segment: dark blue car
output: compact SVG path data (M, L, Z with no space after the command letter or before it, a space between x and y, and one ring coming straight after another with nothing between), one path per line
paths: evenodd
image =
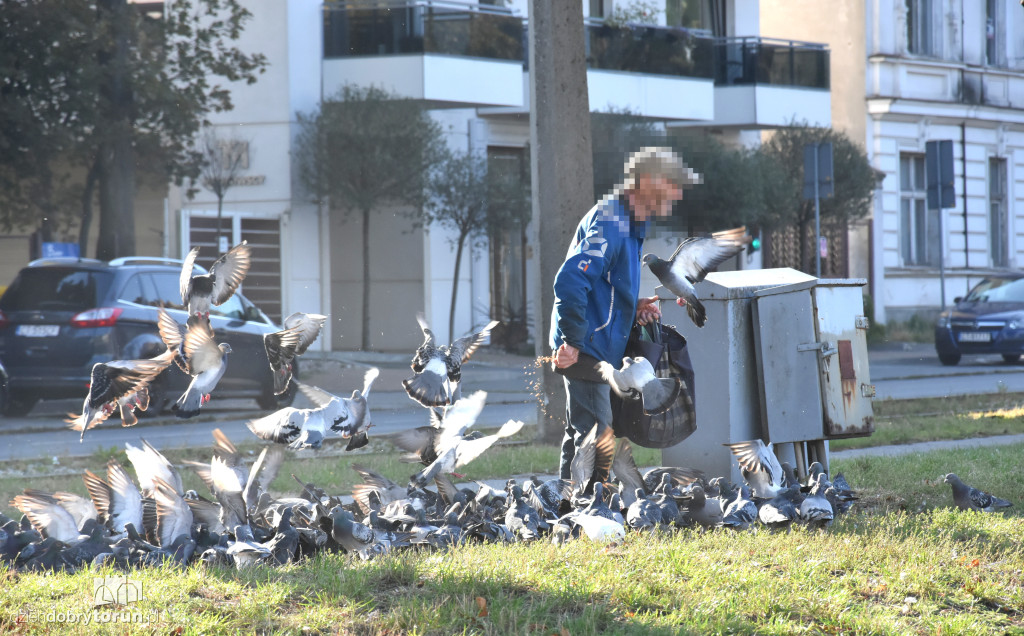
M1024 353L1024 274L1001 274L986 277L969 291L967 297L954 299L955 306L941 314L935 328L935 346L940 361L945 365L957 365L963 355L978 354L1000 354L1007 363L1017 362Z
M151 358L166 349L157 332L157 310L162 304L179 324L185 324L187 316L181 305L180 284L181 261L147 258L125 258L107 262L90 259L57 258L34 261L22 269L0 299L0 357L8 372L8 398L2 413L11 416L27 414L40 399L84 398L87 393L93 364L118 359ZM225 304L211 308L210 318L217 342L227 342L232 348L225 375L218 384L213 396L255 399L261 408L272 409L290 404L294 396L294 382L282 396L274 396L272 375L263 343L263 335L279 328L241 293L235 293ZM159 413L182 393L191 379L173 364L150 385L150 413ZM195 272L206 272L197 266Z

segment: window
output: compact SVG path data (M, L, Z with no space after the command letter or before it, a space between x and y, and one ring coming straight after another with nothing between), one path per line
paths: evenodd
M154 291L151 287L149 292L151 296L156 295L153 299L155 304L163 303L164 307L176 309L185 309L181 302L180 279L180 275L172 273L158 272L153 272L151 278L151 282L156 284Z
M925 163L925 155L913 154L902 154L900 160L901 205L900 212L900 248L903 265L915 265L938 266L941 247L941 237L939 233L939 210L926 210Z
M994 267L1009 267L1008 245L1009 231L1008 227L1007 164L1005 158L989 158L989 231L991 260Z
M985 40L986 64L990 66L997 66L1002 64L1000 47L998 46L999 40L999 26L1000 22L998 18L999 4L996 0L986 0L986 19L984 24L985 32Z
M932 0L907 0L907 49L911 54L931 56L935 54L933 38Z
M119 299L138 304L148 304L149 302L147 297L143 290L142 283L142 275L135 275L129 279L119 294Z

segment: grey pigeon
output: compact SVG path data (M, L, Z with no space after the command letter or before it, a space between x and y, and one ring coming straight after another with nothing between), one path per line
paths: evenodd
M44 537L54 538L59 541L66 543L77 540L80 535L79 528L72 514L60 506L52 494L43 491L32 489L26 489L23 493L14 497L10 502L12 506L22 512L30 521L32 525Z
M184 494L184 490L181 477L177 470L166 457L144 439L140 438L142 444L141 448L134 446L130 443L125 443L126 454L135 471L143 496L151 496L155 489L157 477L170 485L177 494Z
M240 285L250 267L251 251L245 240L217 259L211 267L208 274L193 275L194 265L200 248L194 247L184 260L180 277L180 290L183 306L187 307L190 323L195 319L208 319L211 305L219 306L228 300Z
M707 497L702 486L698 484L693 484L690 491L690 499L684 503L689 517L692 521L705 528L712 528L720 526L723 520L723 507L721 501L718 497Z
M360 437L360 445L366 445L366 433L372 422L367 401L372 386L379 373L377 367L370 367L364 374L363 390L353 390L351 397L343 399L317 387L300 384L300 389L324 414L324 422L331 433L350 440ZM350 444L348 450L355 448Z
M772 444L765 445L759 438L749 441L727 444L739 464L744 478L751 487L754 498L769 499L775 497L783 487L784 473L781 465L773 450Z
M459 397L458 387L461 380L461 367L471 356L489 335L491 330L497 325L499 321L491 321L479 332L456 340L447 346L439 346L435 344L433 334L422 313L418 313L417 319L424 336L424 342L418 347L411 364L414 376L403 381L403 385L410 398L427 407L436 407L450 404Z
M190 508L181 495L175 491L174 487L157 476L154 480L154 498L156 503L157 521L157 535L159 546L169 546L179 537L183 535L190 537L193 518Z
M807 497L801 502L798 511L800 519L806 522L809 526L821 528L830 525L834 518L835 511L831 503L825 495L825 491L829 486L825 473L819 473L816 478Z
M603 380L608 383L620 397L632 399L641 399L645 415L653 415L661 413L669 409L675 401L681 389L681 381L677 378L660 378L655 375L654 368L646 358L640 356L632 358L623 358L621 370L616 370L609 362L599 361L596 368Z
M275 394L281 394L286 391L293 375L293 361L295 357L303 354L319 335L326 321L326 316L318 314L309 314L297 312L285 317L282 330L264 335L264 343L275 384Z
M708 237L687 237L677 248L668 260L663 260L653 254L644 254L642 261L668 290L686 301L687 313L698 327L703 327L706 322L706 310L697 297L694 285L704 279L708 273L729 258L739 253L751 240L744 227L715 233Z
M758 510L756 505L751 496L751 490L749 486L745 484L740 487L738 497L728 504L723 513L722 526L738 530L743 530L748 528L758 517Z
M779 491L776 496L760 504L758 511L758 519L767 526L775 528L787 527L798 518L799 513L793 501L798 493L798 488L794 486Z
M323 408L301 409L293 407L285 407L259 419L247 421L246 425L253 434L264 440L287 445L294 449L319 449L329 433Z
M629 504L626 515L626 524L634 530L652 529L661 525L663 518L661 509L651 501L647 499L646 494L642 488L635 488L633 495L633 501Z
M971 510L985 512L994 512L999 509L1012 506L1011 502L997 497L966 484L954 473L950 473L945 476L943 481L951 485L954 503L960 510Z
M575 453L570 463L570 475L573 497L590 494L593 490L593 484L606 480L614 460L615 448L615 440L614 433L611 427L601 427L596 423L583 439L579 447L575 449Z
M228 343L215 344L214 333L207 321L198 321L190 327L184 338L183 346L188 372L193 378L189 386L172 408L178 418L189 418L198 414L203 404L209 400L210 395L225 372L228 354L232 352Z

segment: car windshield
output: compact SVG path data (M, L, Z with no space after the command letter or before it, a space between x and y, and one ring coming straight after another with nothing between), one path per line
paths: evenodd
M61 267L42 267L23 269L0 299L0 310L11 312L18 311L37 311L50 310L79 312L99 306L100 299L104 298L112 281L113 274L109 272L84 270Z
M972 289L963 302L1024 302L1024 278L1017 279L991 278L984 280Z

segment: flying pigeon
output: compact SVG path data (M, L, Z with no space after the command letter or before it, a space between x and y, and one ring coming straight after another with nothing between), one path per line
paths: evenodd
M194 378L185 392L172 408L178 418L186 418L193 417L199 413L202 405L208 401L211 393L226 370L227 355L231 353L231 347L228 343L215 344L213 332L208 322L201 321L191 325L184 338L183 347L188 373Z
M323 410L327 427L333 433L350 440L346 450L352 450L365 446L368 442L367 431L372 422L366 399L375 380L379 374L379 369L371 366L364 375L364 382L362 390L353 390L351 398L341 398L319 388L300 384L300 389L318 408Z
M781 465L773 450L772 444L765 445L759 438L749 441L725 444L731 450L739 465L744 478L751 487L754 497L760 499L769 499L775 497L783 488L784 473Z
M180 289L183 305L187 307L190 323L193 318L209 318L211 304L219 306L228 300L240 285L250 267L251 248L243 241L218 259L211 267L208 274L193 275L194 264L200 249L195 246L184 260L180 277Z
M115 460L110 460L107 465L107 479L105 480L90 471L86 470L83 478L93 504L101 520L119 536L126 536L125 524L130 523L142 528L143 507L141 494L122 465Z
M688 315L698 327L703 327L706 322L706 310L698 299L693 285L703 280L708 273L729 258L739 253L752 238L746 234L745 226L733 229L715 233L708 237L687 237L677 248L668 260L663 260L651 253L645 254L642 259L642 263L647 265L663 286L685 302Z
M71 429L82 432L80 439L84 437L84 433L106 419L120 406L126 426L133 424L138 420L127 414L137 404L142 404L143 399L138 393L143 389L170 364L171 357L167 352L151 359L131 360L116 360L104 363L96 363L92 368L89 392L84 401L82 415L71 421ZM148 406L148 395L145 400Z
M421 487L440 474L449 474L476 458L500 439L517 433L523 427L523 421L510 420L503 425L496 434L470 440L465 437L467 429L473 425L483 408L487 395L485 391L477 391L470 396L456 402L447 412L441 426L441 433L435 444L436 459L413 477L412 481Z
M250 431L261 439L281 444L285 444L294 449L319 449L328 434L323 409L301 409L293 407L286 407L256 420L250 420L246 424Z
M293 371L292 362L296 356L302 355L318 336L326 321L326 316L318 314L308 314L297 312L285 317L282 330L264 335L264 343L275 384L275 394L281 394L286 391L291 380Z
M423 313L418 313L417 318L424 336L424 341L416 351L411 364L414 376L403 381L403 385L410 397L426 407L433 407L449 405L459 397L458 385L461 379L461 365L466 362L489 335L491 330L497 325L499 321L491 321L479 332L459 339L447 346L435 346L433 333L426 322Z
M609 362L599 361L596 368L601 376L620 397L632 399L641 399L645 415L655 415L668 410L675 401L681 389L681 381L677 378L659 378L655 375L653 366L646 358L640 356L632 358L623 358L622 370L616 370Z
M950 473L945 476L943 481L951 485L954 503L960 510L972 510L984 512L993 512L999 509L1012 506L1011 502L994 496L990 494L963 483L955 473Z

